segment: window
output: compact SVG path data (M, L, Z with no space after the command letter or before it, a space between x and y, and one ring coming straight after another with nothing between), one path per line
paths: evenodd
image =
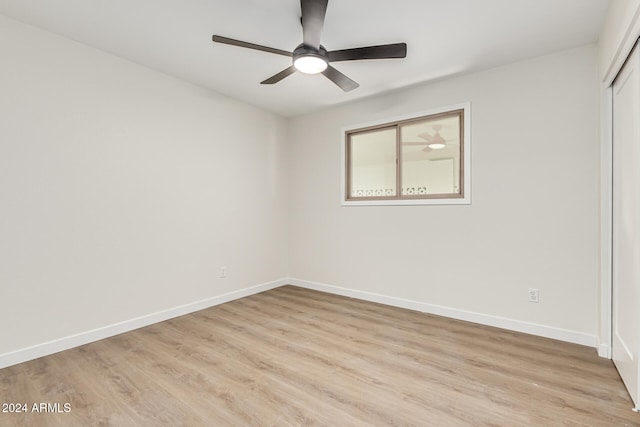
M469 109L469 103L381 122L343 128L343 205L388 205L431 204L470 204Z

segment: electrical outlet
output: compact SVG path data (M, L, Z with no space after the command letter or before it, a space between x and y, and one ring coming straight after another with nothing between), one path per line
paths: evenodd
M536 288L529 288L528 291L528 301L534 303L539 303L539 290Z
M226 278L226 267L222 266L224 267L220 267L220 272L219 277L222 278Z

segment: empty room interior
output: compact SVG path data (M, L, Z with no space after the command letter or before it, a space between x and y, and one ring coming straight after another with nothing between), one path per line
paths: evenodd
M426 425L439 426L640 426L640 52L640 0L396 0L162 1L0 0L0 426Z

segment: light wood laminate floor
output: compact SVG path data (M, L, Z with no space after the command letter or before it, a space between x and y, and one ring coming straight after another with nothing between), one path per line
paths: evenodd
M70 350L0 370L0 401L28 404L29 413L0 413L0 426L286 426L294 425L365 426L411 425L434 426L640 426L640 414L631 412L632 404L611 361L597 357L594 349L299 288L286 286ZM42 402L69 406L70 413L31 413L32 405Z

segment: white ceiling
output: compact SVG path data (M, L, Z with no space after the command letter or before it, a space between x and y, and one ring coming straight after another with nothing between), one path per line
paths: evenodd
M335 64L336 68L361 84L357 90L345 93L323 76L297 73L272 86L258 83L290 65L290 58L211 42L211 35L215 34L290 51L302 41L299 0L0 0L0 13L23 22L51 31L165 73L288 117L299 115L349 101L456 74L476 71L597 41L609 0L330 0L321 43L329 50L401 42L408 43L407 59L345 62Z

